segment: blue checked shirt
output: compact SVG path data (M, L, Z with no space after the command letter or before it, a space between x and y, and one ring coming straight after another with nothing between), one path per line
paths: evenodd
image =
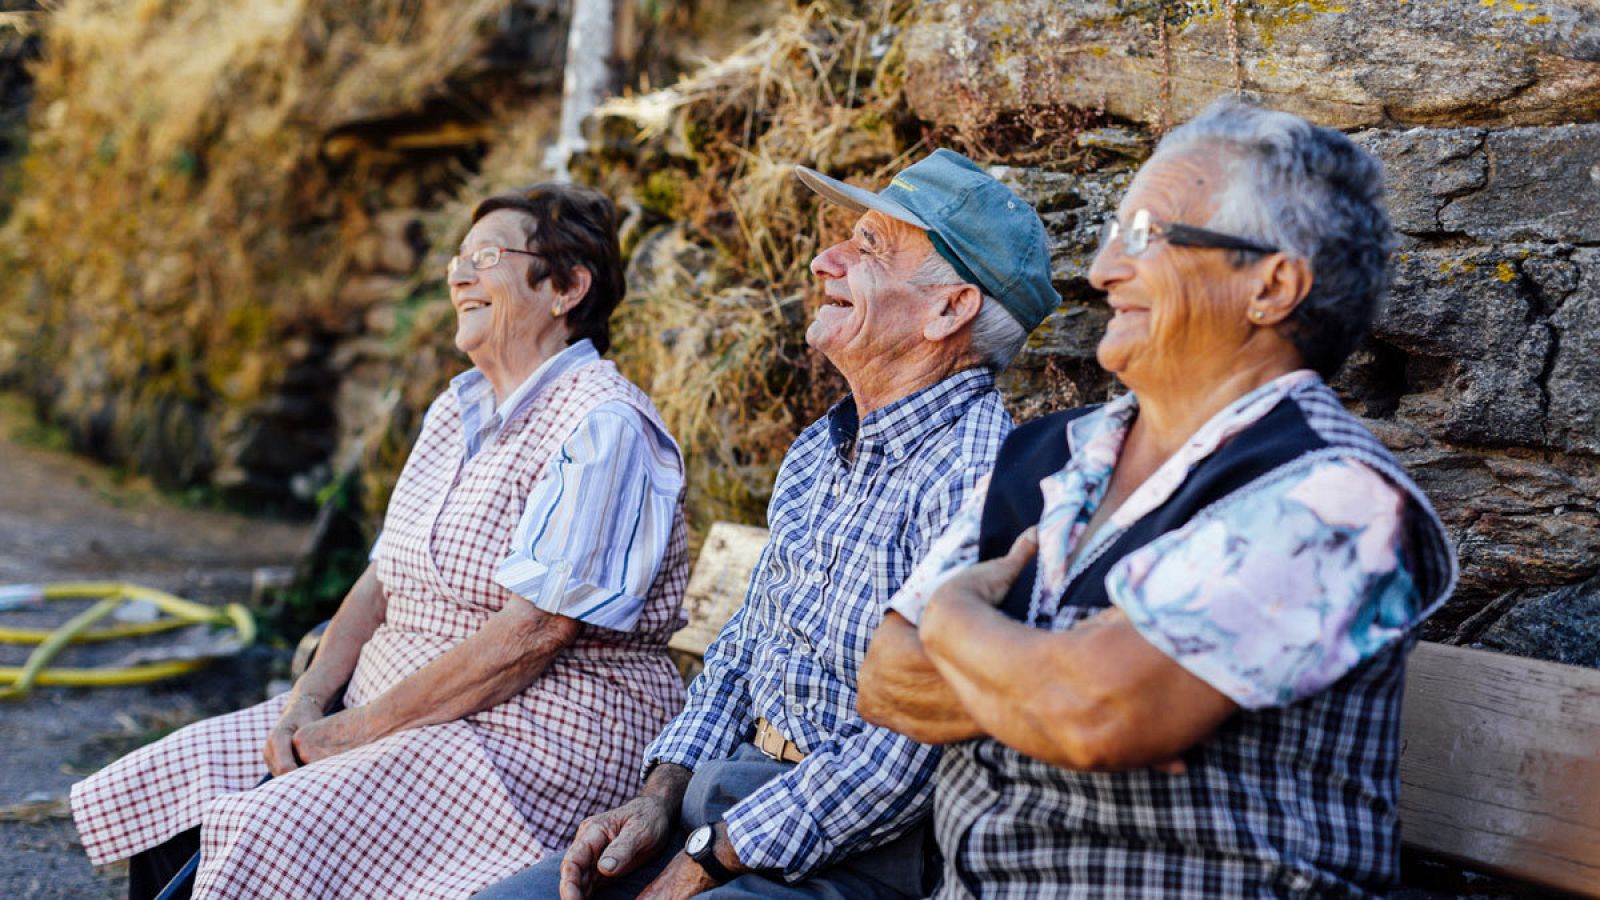
M857 678L869 641L899 586L989 469L1012 424L988 370L972 368L867 415L858 425L853 402L847 399L802 433L783 460L768 510L769 539L752 578L745 602L706 652L704 672L690 685L688 706L646 750L647 765L669 761L693 769L702 761L728 758L750 735L754 721L763 716L808 756L732 808L724 818L741 862L798 879L849 855L886 843L908 830L928 810L939 751L863 721L856 712Z

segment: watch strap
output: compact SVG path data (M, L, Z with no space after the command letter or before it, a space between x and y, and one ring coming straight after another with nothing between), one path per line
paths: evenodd
M716 856L717 835L716 822L703 827L710 829L710 838L706 843L699 855L690 851L689 855L719 884L725 884L737 877L737 873L730 871Z

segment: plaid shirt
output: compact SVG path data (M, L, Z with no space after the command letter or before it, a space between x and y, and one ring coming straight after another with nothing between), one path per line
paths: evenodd
M1288 526L1256 501L1329 460L1354 461L1380 474L1410 501L1411 577L1403 627L1379 633L1366 606L1344 609L1363 650L1331 685L1281 697L1263 689L1260 702L1236 696L1245 708L1184 756L1186 772L1173 775L1149 769L1112 773L1070 771L1036 760L988 738L946 748L937 776L936 832L946 860L939 899L1134 896L1369 896L1392 885L1398 875L1399 716L1405 657L1415 639L1407 629L1442 603L1457 573L1448 536L1425 498L1385 448L1348 413L1322 381L1306 373L1281 380L1238 406L1257 398L1253 422L1281 402L1295 404L1310 429L1327 444L1246 485L1196 516L1193 523L1223 525L1243 541L1266 541ZM1184 663L1194 654L1225 657L1216 639L1164 638L1158 627L1178 632L1184 616L1151 617L1120 568L1105 578L1106 592L1151 641ZM1043 537L1029 624L1054 631L1066 631L1102 608L1074 601L1081 586L1050 589L1047 537ZM1083 501L1086 519L1104 492L1116 455L1095 460L1093 440L1077 441L1066 474L1081 470L1080 489L1047 499L1042 518L1048 523L1054 509ZM1390 579L1344 594L1315 578L1316 546L1299 558L1298 589L1335 601L1370 601ZM1131 415L1131 396L1073 422L1070 433L1089 435ZM1186 559L1188 581L1200 584L1226 564L1228 552ZM1071 570L1080 571L1115 541L1116 515ZM1262 602L1257 621L1234 650L1273 630L1269 604ZM957 543L946 537L920 568L933 572ZM1180 466L1184 474L1218 447L1226 435L1211 434L1215 441ZM1220 663L1189 667L1217 686ZM1259 655L1232 665L1265 678ZM894 607L900 611L917 587L920 570ZM1178 490L1182 477L1167 482L1154 504ZM1182 545L1167 545L1164 558L1182 556ZM1140 549L1118 562L1134 565ZM1217 610L1196 600L1193 609Z
M745 602L706 652L704 672L691 684L689 704L647 750L645 758L695 768L700 761L725 758L751 736L754 721L763 716L807 754L806 759L732 808L724 818L742 863L758 869L779 869L795 881L838 859L887 842L908 830L928 808L939 751L863 721L856 711L857 679L864 652L892 597L915 563L990 468L1011 423L987 369L966 370L868 415L857 425L854 403L847 399L802 433L783 460L767 515L771 535L753 575Z

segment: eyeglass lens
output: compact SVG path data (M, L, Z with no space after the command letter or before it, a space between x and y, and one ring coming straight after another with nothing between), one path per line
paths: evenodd
M493 267L502 259L502 249L495 246L487 246L474 251L464 257L459 255L452 257L447 265L446 272L447 277L454 272L464 259L470 263L474 270L481 270Z
M1124 255L1135 256L1141 253L1148 247L1151 231L1151 220L1147 210L1141 209L1134 212L1129 224L1124 226L1116 216L1108 217L1102 227L1101 236L1102 246L1120 238Z

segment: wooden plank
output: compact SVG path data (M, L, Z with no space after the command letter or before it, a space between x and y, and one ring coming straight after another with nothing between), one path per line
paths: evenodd
M1424 642L1410 656L1403 712L1401 770L1401 821L1405 843L1534 883L1600 897L1600 671Z
M673 649L700 656L744 600L751 577L768 536L768 529L723 522L714 523L705 540L687 586L684 602L689 621L686 627L675 633L668 644Z

